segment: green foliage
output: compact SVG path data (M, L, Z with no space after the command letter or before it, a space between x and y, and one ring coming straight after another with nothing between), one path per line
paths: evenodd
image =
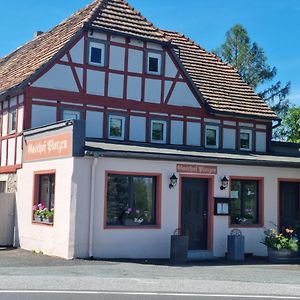
M267 62L267 58L263 49L264 48L259 47L257 43L251 41L247 31L242 25L236 24L226 34L226 40L219 48L213 51L217 55L221 57L226 62L232 65L239 73L242 79L255 90L261 85L272 80L276 75L277 71L275 67L271 67ZM287 98L290 89L290 85L289 81L284 87L279 80L278 82L277 82L261 92L259 94L266 103L281 117L285 115L289 107L289 102Z
M289 142L300 143L300 107L293 107L288 110L288 111L284 118L283 117L282 125L278 130L278 134L280 137L284 137L285 140Z

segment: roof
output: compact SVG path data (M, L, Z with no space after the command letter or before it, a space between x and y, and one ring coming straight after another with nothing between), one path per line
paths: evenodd
M0 60L0 95L7 93L10 89L21 88L31 81L35 75L51 62L81 31L84 27L118 33L161 43L170 43L178 48L177 54L189 78L209 110L215 113L239 115L270 119L277 119L276 115L265 103L240 77L237 71L213 54L206 51L198 45L180 33L160 30L146 19L142 15L123 0L96 0L49 31L39 36Z
M300 168L300 157L272 155L270 154L249 154L241 153L243 154L224 152L217 153L212 151L200 150L190 150L182 148L178 148L156 147L152 145L134 145L86 141L86 156L93 155L105 157L110 157L131 159L144 159L187 162L224 164L262 166L273 167L279 167Z
M172 40L170 42L178 48L177 53L182 63L188 74L202 95L204 99L212 110L221 113L232 113L253 116L258 116L270 118L277 118L276 114L269 107L253 90L253 89L242 80L238 72L230 65L224 62L213 53L208 52L191 40L178 32L168 31L164 31L167 37Z

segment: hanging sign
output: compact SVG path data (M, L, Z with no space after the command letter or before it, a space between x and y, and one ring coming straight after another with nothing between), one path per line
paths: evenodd
M177 164L177 172L180 173L188 173L207 174L217 174L217 166L201 165L193 165L181 164Z

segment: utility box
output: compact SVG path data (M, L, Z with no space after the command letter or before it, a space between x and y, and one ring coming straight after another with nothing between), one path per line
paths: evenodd
M239 234L233 233L230 234L232 235L228 235L227 242L227 256L228 260L233 261L239 262L243 262L245 258L245 238L240 232Z
M180 235L172 235L171 238L171 243L170 256L171 262L176 263L184 263L187 261L188 253L188 236Z

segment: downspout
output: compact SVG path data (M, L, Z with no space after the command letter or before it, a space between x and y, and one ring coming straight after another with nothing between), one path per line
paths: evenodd
M95 202L95 179L96 169L98 161L99 155L96 155L95 153L91 171L91 180L90 189L91 193L90 200L90 210L89 229L89 257L92 258L93 258L93 239L94 233L93 235L94 229L94 222Z

